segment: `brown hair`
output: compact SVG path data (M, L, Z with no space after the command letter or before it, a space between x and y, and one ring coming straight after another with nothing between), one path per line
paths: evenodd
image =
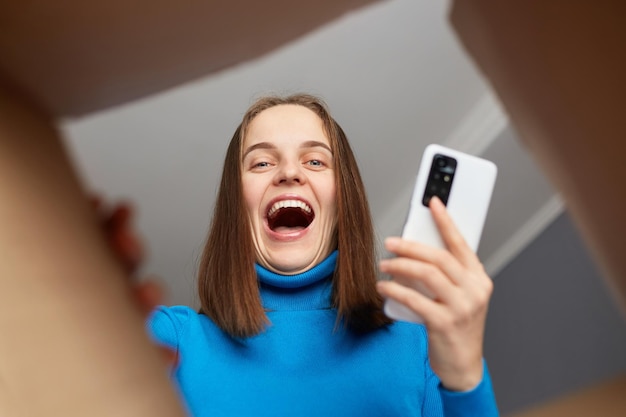
M313 111L321 118L333 152L337 198L337 236L338 258L333 278L332 304L338 311L338 324L341 320L352 330L364 332L379 328L391 322L382 311L382 299L376 291L376 260L374 232L365 190L354 155L343 130L330 115L324 102L318 98L307 94L298 94L285 97L271 96L256 101L245 114L230 143L226 154L221 181L210 229L199 267L198 284L202 313L207 315L222 329L233 337L249 337L260 333L269 322L261 303L254 264L256 260L250 227L244 203L241 176L241 154L244 139L251 121L264 110L279 105L290 104L301 105Z

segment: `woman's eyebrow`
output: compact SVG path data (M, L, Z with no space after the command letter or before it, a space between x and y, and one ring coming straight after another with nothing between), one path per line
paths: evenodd
M245 150L242 156L242 160L245 159L248 154L253 151L257 149L277 149L277 147L271 143L267 142L260 142L253 145L252 145Z
M332 155L332 151L330 147L326 144L322 142L318 141L310 140L312 141L307 141L302 143L300 147L303 148L307 148L320 147L324 148L330 152Z
M242 160L245 159L248 154L253 151L259 149L268 149L272 150L277 148L275 145L269 142L259 142L249 147L244 151L242 156ZM311 140L304 142L300 145L300 148L308 148L321 147L327 150L332 154L332 150L328 145L323 142Z

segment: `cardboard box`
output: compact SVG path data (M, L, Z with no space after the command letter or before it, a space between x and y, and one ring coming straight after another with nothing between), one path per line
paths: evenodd
M96 1L61 0L55 1L33 0L29 1L4 1L0 3L0 78L6 78L15 83L56 116L81 115L142 97L206 75L260 56L354 9L376 0L329 0L307 1L274 0L258 1L236 0L165 0L161 1L137 0L132 1L120 0Z
M626 165L623 160L626 153L626 58L626 3L622 0L602 0L593 2L584 0L457 0L452 3L450 19L458 38L496 92L523 142L539 165L563 196L568 210L607 279L607 283L619 306L626 312L626 260L624 256L626 229L624 214L626 210ZM626 377L625 375L520 414L515 417L572 416L626 416ZM579 308L586 308L582 299Z

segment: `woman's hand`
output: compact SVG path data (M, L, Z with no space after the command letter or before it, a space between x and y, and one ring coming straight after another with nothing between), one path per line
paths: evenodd
M164 295L162 287L155 278L147 278L137 281L136 275L139 268L144 259L144 250L141 240L131 227L133 212L130 204L122 203L106 208L98 197L92 197L91 201L101 225L105 238L111 249L127 273L131 287L137 306L146 318L153 309L163 303ZM161 348L168 364L172 366L177 363L176 353L169 348Z
M449 216L442 202L434 197L430 203L431 212L447 249L439 249L399 238L390 238L385 241L385 246L388 251L395 254L395 258L381 260L379 270L394 277L394 281L382 281L378 283L378 291L384 297L393 299L405 305L423 318L428 331L430 365L447 390L464 391L474 388L483 378L483 338L488 305L493 289L492 281L487 275L480 260L467 244ZM432 299L409 287L419 282L434 295Z

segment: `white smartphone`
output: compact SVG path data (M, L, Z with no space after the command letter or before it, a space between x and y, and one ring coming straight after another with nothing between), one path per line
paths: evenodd
M497 174L497 168L494 162L435 144L427 145L423 154L411 199L409 211L401 237L441 248L445 246L428 208L428 203L431 197L436 196L446 205L449 215L472 250L477 251L488 210ZM385 300L384 313L393 319L418 323L423 322L422 318L403 305L393 300ZM432 298L432 294L425 288L418 284L413 288Z

